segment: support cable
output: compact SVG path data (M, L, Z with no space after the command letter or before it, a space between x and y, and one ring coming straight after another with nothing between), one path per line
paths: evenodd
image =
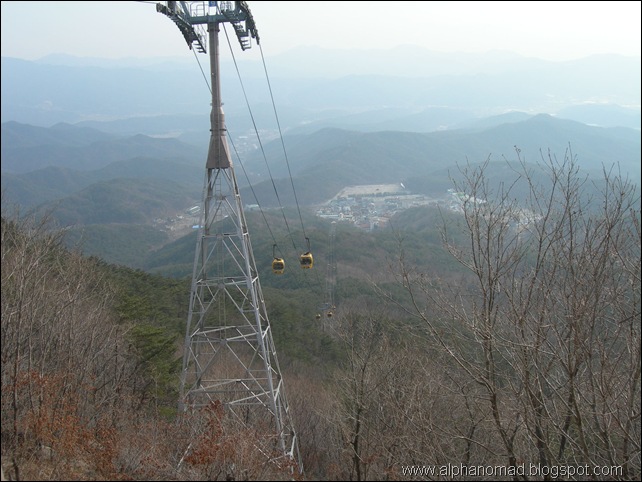
M249 101L247 95L240 73L237 62L232 49L230 40L224 25L223 26L228 43L239 81L246 103L259 144L268 172L280 209L282 213L286 228L292 242L295 252L297 248L293 238L291 230L285 214L271 170L267 161L267 157L262 143L260 137L254 116L249 104Z
M192 50L195 59L200 69L206 84L209 90L210 94L212 94L212 88L208 80L204 70L198 58L196 51Z
M259 43L259 49L261 54L261 58L265 73L268 87L270 94L278 129L281 142L288 171L290 180L292 187L297 208L302 229L302 232L304 239L308 239L305 232L305 229L297 196L292 176L288 157L284 142L282 131L277 111L266 65L262 47Z
M280 247L268 222L264 211L259 202L255 191L248 174L241 160L240 156L230 135L228 129L228 139L235 153L237 161L238 161L243 171L246 180L264 220L274 244L276 245L281 257L284 257ZM200 69L209 92L212 93L212 88L210 83L201 64L195 51L193 51L194 57ZM250 113L255 131L260 145L261 143L257 128L254 119L247 97L245 95L246 104ZM245 91L242 81L240 79L240 74L235 58L234 61L244 95ZM224 26L223 24L223 29L224 29L232 57L234 57L230 41ZM293 238L286 219L286 226L290 238L293 240ZM270 172L273 186L276 192L276 187ZM293 241L294 250L296 250L296 246ZM277 199L279 199L277 192ZM281 211L283 212L282 206Z
M268 222L264 211L259 202L255 191L250 181L249 177L241 160L237 150L230 136L228 138L237 158L242 169L251 191L258 206L271 237L274 245L276 245L282 259L284 257L272 231Z

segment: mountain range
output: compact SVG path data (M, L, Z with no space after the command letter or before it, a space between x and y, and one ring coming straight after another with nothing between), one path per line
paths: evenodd
M364 51L311 49L297 49L259 61L253 60L221 60L221 84L229 128L240 135L253 127L251 116L261 126L264 119L274 121L274 99L283 130L307 126L315 128L332 121L334 127L376 130L396 129L425 132L512 111L550 114L603 126L640 127L640 59L613 55L598 55L572 61L554 62L522 57L504 52L490 52L486 54L445 54L410 47L402 49ZM155 64L148 59L100 60L57 55L34 61L2 57L2 94L1 119L3 123L11 120L41 126L50 126L60 122L77 123L141 118L148 121L146 130L156 124L150 117L164 116L207 115L209 111L210 87L202 75L208 68L207 59L180 58L158 60ZM161 134L191 129L184 117ZM129 134L151 132L136 130ZM250 116L247 103L254 109Z
M402 183L412 192L441 196L451 185L460 165L490 161L498 182L511 182L506 165L519 159L534 164L550 156L560 160L571 154L589 177L613 168L640 185L640 58L597 56L570 62L546 62L497 51L486 55L442 55L410 48L361 53L295 50L269 59L276 79L260 79L262 65L256 61L239 61L243 82L229 74L235 70L229 60L222 60L222 86L229 140L244 203L265 207L312 208L330 199L348 184ZM201 200L204 163L209 137L209 87L202 80L202 66L171 58L162 62L94 59L53 56L36 62L2 57L2 175L3 209L12 205L51 213L87 251L112 261L142 267L149 256L161 257L161 251L189 232L186 220L180 230L172 222Z
M534 116L524 115L497 116L471 128L423 133L389 131L379 132L361 132L327 128L308 134L295 134L267 142L262 150L234 161L244 203L266 207L314 207L334 197L343 187L351 185L402 182L412 192L441 196L451 187L459 166L491 161L499 182L511 182L512 171L504 169L507 163L517 162L517 149L522 160L534 164L551 154L560 161L569 153L589 176L598 177L603 169L615 168L640 185L640 135L634 129L595 127L542 114ZM110 244L128 244L121 238L140 233L124 253L126 257L140 261L176 238L159 219L171 219L199 203L204 171L204 152L179 140L138 135L131 137L103 133L92 128L58 124L47 129L8 121L2 125L2 179L3 203L52 212L58 223L72 231L82 230L85 243L94 238L95 247L87 247L91 254L104 254ZM117 251L110 260L122 263ZM143 146L147 155L141 156Z

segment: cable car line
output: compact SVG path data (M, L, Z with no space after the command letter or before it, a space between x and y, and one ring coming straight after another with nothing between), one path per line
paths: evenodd
M259 49L261 56L262 62L266 76L266 79L269 91L277 125L286 163L290 180L294 195L295 201L297 208L304 238L308 241L308 249L309 247L309 240L306 235L303 221L296 192L294 185L287 153L285 146L281 127L271 86L263 53L262 46L259 44Z
M293 180L289 161L285 147L282 131L275 104L274 97L261 45L259 44L260 52L272 105L274 112L283 151L298 213L301 224L302 232L307 244L307 251L300 256L300 266L304 269L311 269L313 266L313 258L310 247L310 241L306 234L300 207ZM286 227L289 236L295 250L297 249L291 229L286 217L276 184L269 165L267 159L252 110L250 106L246 91L234 53L232 49L230 39L224 24L223 27L239 81L259 144L266 166ZM280 268L280 260L276 263ZM278 267L275 271L281 271Z
M226 37L239 82L249 113L252 123L263 158L265 162L272 186L276 196L280 210L282 214L286 228L295 250L297 249L289 224L287 220L279 194L272 174L258 130L256 123L247 95L246 91L235 56L232 49L230 40L224 25L223 26Z
M275 245L279 245L277 244L276 239L272 230L268 222L264 211L259 202L255 191L239 155L234 143L229 135L229 141L234 151L239 164L242 169L249 187L254 197L254 199L261 213L271 237ZM282 258L283 256L279 247L279 252Z
M212 88L208 80L204 70L198 58L196 51L192 50L194 56L205 81L207 87L211 95L212 91Z
M307 251L300 256L300 264L303 269L310 269L313 265L313 261L310 246L310 241L306 234L298 198L294 184L290 166L289 160L285 146L283 135L273 94L265 60L263 53L262 47L259 43L259 49L267 83L278 129L285 160L288 172L301 225L303 236L307 243Z
M327 259L326 275L325 280L325 302L319 307L319 311L316 316L317 321L322 318L322 313L328 318L333 317L336 310L335 301L336 277L336 261L335 254L336 232L336 221L333 221L330 225Z
M238 152L228 129L228 140L234 151L237 160L243 171L246 180L272 239L273 243L273 254L272 269L275 274L282 274L284 270L284 257L266 217L265 212L262 208L248 174L242 162ZM251 108L249 103L236 61L227 32L223 24L223 29L225 33L231 55L232 56L239 80L253 124L256 135L267 165L267 160L262 145ZM195 51L193 51L195 59L200 69L209 92L212 93L212 88L206 76L202 66ZM270 171L269 166L267 166L272 182L282 213L283 211L275 184ZM297 250L287 220L283 214L288 233L291 240L292 240L295 251ZM280 256L276 256L274 252L278 248Z
M303 235L307 245L307 251L300 255L300 266L304 269L311 269L314 264L310 246L310 240L306 233L300 206L293 179L289 160L285 146L282 130L275 103L272 89L262 48L259 43L259 48L268 88L286 164ZM228 45L229 51L233 61L239 82L259 145L285 225L294 250L297 251L297 246L284 210L278 190L268 162L264 147L260 137L253 112L249 103L247 94L227 30L224 23L223 28ZM228 134L228 139L231 143L253 195L272 238L274 246L278 247L274 234L269 225L263 209L258 201L258 198L234 144ZM274 256L273 271L278 274L282 273L282 264L283 256L279 247L280 257ZM199 61L195 51L194 55L210 93L212 88Z

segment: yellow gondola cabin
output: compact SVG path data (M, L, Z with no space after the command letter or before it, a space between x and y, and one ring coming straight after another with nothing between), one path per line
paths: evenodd
M276 274L283 274L284 270L284 260L281 258L274 258L272 265L273 272Z
M311 253L309 252L305 252L307 253L302 254L300 258L300 260L301 268L306 269L311 269L313 266L313 257Z

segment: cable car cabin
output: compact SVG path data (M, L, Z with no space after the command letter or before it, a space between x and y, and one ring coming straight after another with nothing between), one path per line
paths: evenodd
M284 270L284 260L281 258L274 258L272 265L273 272L276 274L283 274Z
M331 311L330 310L327 314L328 319L329 318L333 316L333 312Z
M321 314L319 313L316 314L316 318L318 321L321 317Z
M313 257L310 251L307 252L303 254L302 254L300 258L300 262L301 268L306 269L311 269L313 266Z

